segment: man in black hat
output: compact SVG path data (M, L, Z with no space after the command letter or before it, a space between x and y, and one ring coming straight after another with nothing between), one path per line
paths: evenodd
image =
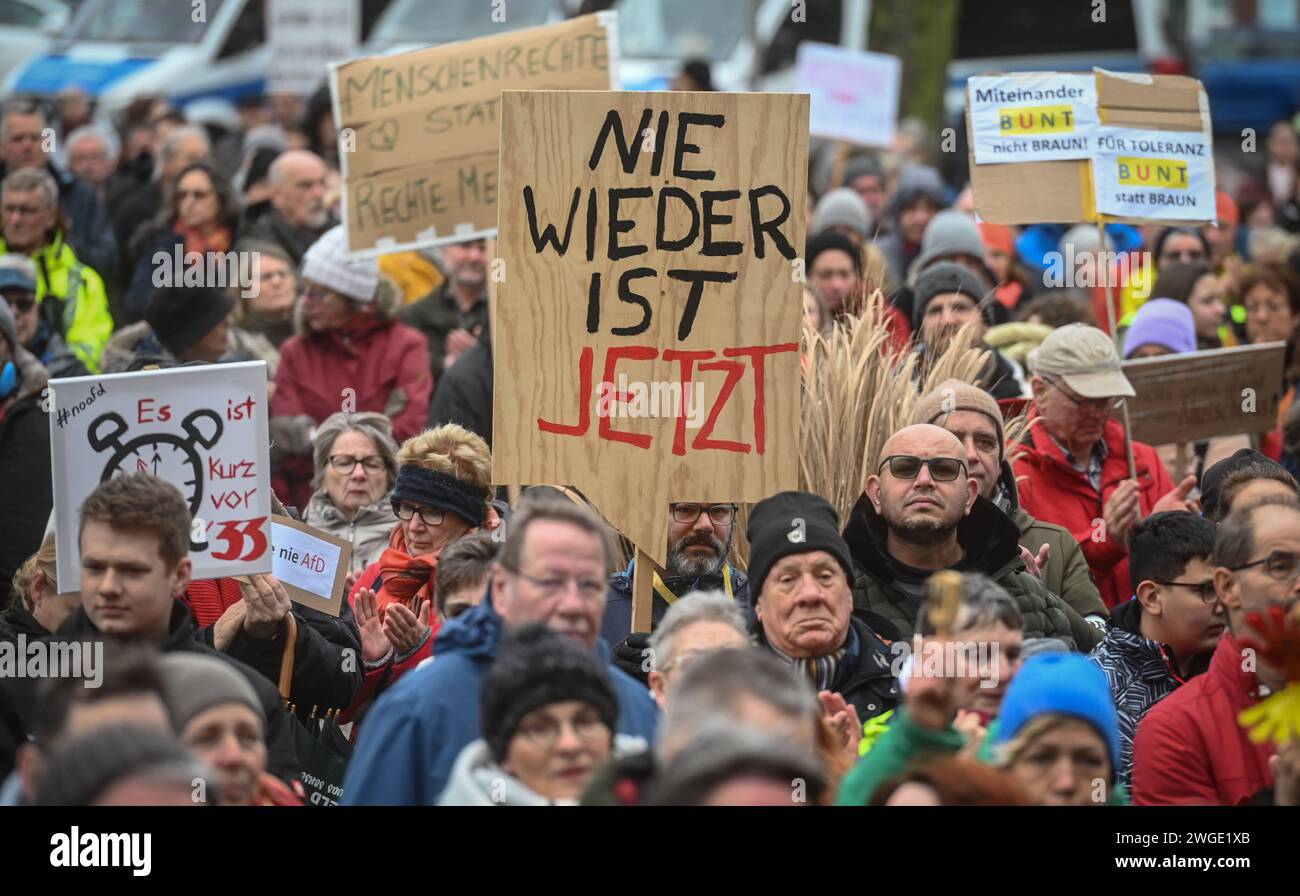
M751 549L750 571L751 593L755 595L758 643L812 682L830 716L856 711L856 719L865 720L890 710L898 703L898 684L891 669L892 651L882 634L897 637L897 632L880 632L868 622L873 615L855 615L852 590L853 562L848 546L840 534L837 513L826 500L808 492L786 491L755 504L746 530Z
M1247 506L1266 496L1300 496L1300 488L1290 473L1282 466L1258 451L1250 448L1242 448L1230 456L1213 464L1203 473L1200 484L1202 509L1205 517L1216 523L1221 522L1230 514L1234 506Z
M181 363L200 361L211 363L232 359L230 317L234 307L234 298L227 290L206 286L165 286L155 290L146 307L143 322L127 326L109 340L101 360L101 368L107 373L124 371L141 355L155 356Z
M940 261L929 266L918 276L913 295L913 329L917 352L930 361L941 355L947 348L958 331L967 324L974 324L978 329L978 344L982 346L984 334L994 323L992 288L969 268L952 261ZM978 385L997 399L1021 398L1029 394L1022 373L1010 360L993 350L987 365L980 375ZM928 365L918 365L918 372L923 372Z

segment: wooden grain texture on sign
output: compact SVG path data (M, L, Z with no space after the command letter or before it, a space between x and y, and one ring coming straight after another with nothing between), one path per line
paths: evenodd
M507 32L494 36L403 53L352 60L333 67L330 80L336 119L343 134L353 134L352 149L339 152L344 184L344 217L353 254L372 254L486 236L494 232L497 219L495 199L500 128L500 98L502 89L603 89L615 86L615 53L610 32L616 20L613 13L599 13L548 26Z
M1096 220L1089 161L1082 160L976 165L971 140L968 152L971 182L976 209L981 220L999 224L1072 223ZM1175 131L1195 131L1210 135L1207 101L1200 81L1182 76L1118 76L1097 70L1097 91L1100 121L1104 127L1127 127ZM1107 216L1105 220L1133 223L1161 223L1159 219ZM967 96L966 109L967 134L971 134L970 104Z
M1158 445L1193 441L1222 435L1265 432L1276 427L1286 343L1272 343L1124 361L1122 369L1137 394L1128 400L1133 439L1149 444Z
M800 312L799 270L804 242L809 103L806 94L507 92L503 96L499 247L506 274L498 289L494 338L494 478L497 483L562 483L576 486L628 539L664 566L669 501L750 502L797 485Z

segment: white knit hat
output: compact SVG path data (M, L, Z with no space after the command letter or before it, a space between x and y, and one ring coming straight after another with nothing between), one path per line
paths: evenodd
M340 224L322 234L304 253L300 273L302 279L310 280L360 302L367 303L373 301L378 287L380 274L377 258L354 260L348 258L347 238L344 225Z

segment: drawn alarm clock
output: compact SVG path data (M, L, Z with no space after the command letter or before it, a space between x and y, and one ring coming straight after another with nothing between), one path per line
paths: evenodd
M94 452L113 451L101 475L101 483L117 475L147 472L176 486L188 502L192 518L198 515L203 496L203 464L198 448L209 449L217 443L223 431L222 419L214 410L200 409L189 413L181 423L185 436L168 433L143 434L124 443L120 439L130 429L125 420L116 412L107 412L92 422L88 432L88 441ZM196 543L191 540L191 550L205 550L206 540Z

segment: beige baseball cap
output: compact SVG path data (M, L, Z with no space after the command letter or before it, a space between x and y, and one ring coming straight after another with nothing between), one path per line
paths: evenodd
M1101 329L1077 323L1058 328L1048 335L1038 348L1034 368L1035 374L1059 377L1072 390L1084 398L1103 398L1132 397L1136 394L1123 372L1113 341Z

